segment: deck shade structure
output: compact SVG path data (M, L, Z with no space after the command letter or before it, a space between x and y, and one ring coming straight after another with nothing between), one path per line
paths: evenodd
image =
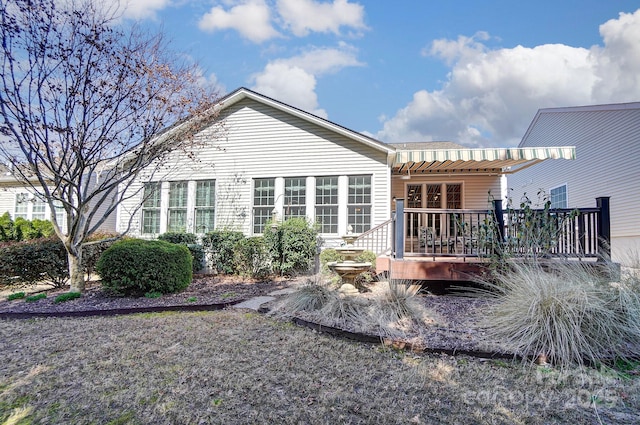
M394 175L413 175L447 173L475 173L510 174L549 159L576 159L575 147L569 146L562 147L510 148L456 149L410 150L399 150L396 155L392 170Z

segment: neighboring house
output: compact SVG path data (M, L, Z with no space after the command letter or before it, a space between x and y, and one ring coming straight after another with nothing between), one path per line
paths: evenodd
M538 190L543 189L550 197L552 207L569 208L595 206L595 197L610 197L611 229L611 242L612 256L615 261L625 262L630 253L640 254L640 102L631 103L542 109L538 111L519 145L522 148L572 145L576 146L576 161L549 161L538 166L516 173L508 178L508 185L512 190L511 195L516 203L525 193L532 199L536 199Z
M152 238L167 231L184 231L202 234L215 229L239 230L248 235L259 235L269 230L266 225L270 219L280 220L292 217L304 217L318 224L325 246L337 245L346 232L363 233L388 224L396 207L395 199L404 199L407 209L488 209L492 198L501 198L503 174L554 157L573 157L573 148L533 149L471 149L452 143L397 144L389 145L245 88L240 88L222 99L218 105L220 113L216 121L195 136L204 144L196 153L196 162L183 152L176 153L168 165L173 170L169 175L147 179L141 177L130 190L141 192L121 204L118 213L118 231L124 231L131 222L130 235ZM447 233L451 224L439 215L430 213L433 218L429 224L436 229L437 236ZM427 213L410 218L416 229L427 225Z
M16 179L13 175L10 168L4 165L0 164L0 215L8 212L14 221L18 216L28 220L38 219L45 220L51 220L53 214L57 214L57 221L62 227L63 232L66 231L66 221L64 218L66 214L61 206L52 211L47 202L35 195L32 189L22 182ZM100 226L100 230L106 232L115 232L116 226L116 214L111 214L104 223Z

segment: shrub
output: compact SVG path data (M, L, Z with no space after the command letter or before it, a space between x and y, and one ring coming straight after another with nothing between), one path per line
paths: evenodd
M200 271L204 268L205 264L204 265L205 254L203 246L199 244L188 244L187 247L191 255L192 259L192 273L196 273Z
M280 274L289 276L299 274L306 274L311 270L318 246L318 233L316 227L303 218L291 218L278 226L264 232L264 236L268 249L272 256L272 263L274 271Z
M79 298L83 295L79 292L68 292L66 293L58 295L54 300L54 303L59 303L68 301Z
M16 292L18 293L13 293L8 296L7 299L9 301L15 300L17 299L21 299L25 298L26 295L25 292Z
M328 263L333 262L338 262L343 260L344 258L338 251L332 248L326 248L321 251L320 256L321 272L326 274L331 272L327 265Z
M46 220L35 219L31 221L25 219L21 217L12 220L10 214L7 212L0 216L0 242L17 241L36 239L43 238L47 238L54 235L53 225L50 221Z
M65 285L68 278L67 253L61 241L55 237L47 239L38 239L9 244L0 247L0 282L9 285L14 283L31 284L38 282L45 282L57 287L61 287Z
M88 244L83 246L82 251L82 261L84 272L89 276L94 273L95 266L102 253L117 241L120 235L116 233L104 232L97 232L90 236L87 241Z
M197 243L197 239L196 235L192 233L174 232L168 232L158 236L158 239L168 242L176 244L181 244L188 245Z
M96 270L102 279L102 287L109 293L116 295L124 295L141 296L148 292L159 292L163 294L176 292L186 288L192 280L192 258L186 246L155 240L151 241L135 239L121 240L114 244L103 253L96 265Z
M14 238L15 233L14 232L14 224L9 212L5 212L0 218L0 242L4 242L16 240Z
M197 236L192 233L172 232L168 232L158 236L158 240L162 240L174 244L181 244L187 246L192 256L192 272L196 273L200 271L204 268L204 256L205 258L204 250L202 245L197 244Z
M35 302L39 300L44 299L47 297L46 293L40 293L40 294L29 296L25 298L25 302Z
M207 233L203 238L203 243L204 249L208 258L210 267L219 273L226 274L233 274L236 272L234 260L234 248L237 242L245 238L243 232L224 230Z
M509 271L497 275L497 283L487 283L498 303L485 316L484 321L489 337L501 342L509 350L525 356L542 356L559 365L581 364L585 361L596 362L606 358L623 358L632 356L640 341L640 297L633 279L625 279L613 284L587 264L579 263L561 263L544 267L536 262L512 264Z
M237 242L234 248L234 260L236 270L242 275L260 279L268 276L271 271L270 260L270 256L265 244L263 237L252 237L243 239Z

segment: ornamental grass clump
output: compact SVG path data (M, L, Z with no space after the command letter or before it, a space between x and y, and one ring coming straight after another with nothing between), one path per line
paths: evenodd
M508 270L497 275L494 283L486 283L498 301L485 315L482 321L487 331L487 336L502 344L505 349L527 358L531 356L547 360L562 367L574 364L593 363L615 358L630 358L640 345L640 303L637 281L621 278L619 282L611 283L602 272L593 267L594 263L576 263L541 264L536 262L511 264Z
M331 299L331 292L327 286L320 282L316 282L309 280L297 290L283 298L272 310L272 314L280 316L290 316L302 311L316 311L321 309Z

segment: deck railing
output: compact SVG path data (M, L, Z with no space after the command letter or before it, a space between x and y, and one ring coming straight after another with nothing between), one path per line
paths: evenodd
M361 234L354 243L355 246L364 248L369 251L373 252L377 255L388 255L392 253L393 249L393 245L392 240L394 219L392 218L369 230Z
M395 257L414 256L455 257L487 257L501 251L515 257L560 257L601 258L609 256L610 229L609 216L609 198L597 198L597 208L524 210L513 210L503 211L501 201L494 201L494 208L485 210L404 208L404 203L402 199L396 201L395 232L393 236Z

